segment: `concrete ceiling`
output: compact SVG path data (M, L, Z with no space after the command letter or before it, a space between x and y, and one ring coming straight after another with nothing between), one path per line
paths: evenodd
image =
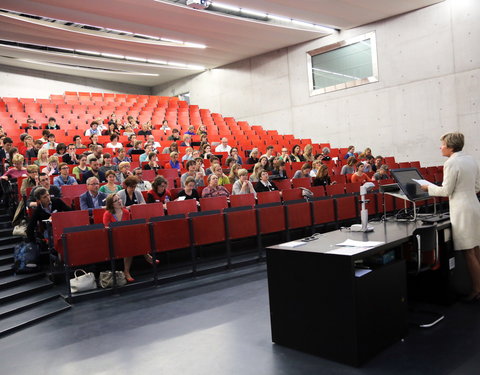
M181 4L170 1L138 0L2 0L0 8L23 13L149 35L205 45L207 48L191 48L149 44L81 34L26 22L6 17L0 13L0 39L22 43L110 53L120 55L197 65L210 69L274 50L321 37L327 35L317 30L300 28L241 18L215 12L194 10ZM186 68L153 66L149 64L85 56L68 55L43 51L26 50L0 45L0 64L18 66L34 69L147 86L153 86L196 73L200 70ZM295 0L222 0L223 3L340 29L352 28L434 4L444 0ZM109 69L113 71L104 72L99 69Z

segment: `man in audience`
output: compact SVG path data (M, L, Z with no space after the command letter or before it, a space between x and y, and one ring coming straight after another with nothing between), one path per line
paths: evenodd
M388 175L388 167L386 164L382 164L380 168L378 168L376 173L374 174L373 178L376 182L377 181L388 179L390 178Z
M162 130L166 135L167 130L171 130L168 124L168 121L167 120L163 120L162 123L160 130Z
M38 129L38 126L37 128L36 123L34 119L32 118L28 118L26 122L27 126L26 129L36 129L34 130Z
M51 150L56 150L57 145L58 145L55 141L55 134L51 133L49 134L48 135L48 141L41 147Z
M260 157L266 156L269 161L275 156L274 153L274 146L270 145L266 147L266 153Z
M374 170L372 169L375 161L374 157L371 155L366 155L365 159L367 160L364 163L364 173L372 172Z
M186 165L187 171L187 172L181 175L181 187L185 187L185 183L186 179L190 176L194 178L195 180L195 188L199 187L200 186L204 186L204 182L203 175L202 173L197 171L197 163L193 160L189 160Z
M35 196L35 191L41 187L46 189L49 193L52 198L61 198L61 191L59 187L50 184L50 180L49 176L45 173L39 173L38 182L38 186L32 189L30 196L27 202L27 207L31 208L36 207L37 204Z
M136 134L139 136L144 136L144 137L152 134L149 123L143 123L142 126L141 130Z
M40 139L42 142L44 144L48 142L48 136L50 135L50 131L46 129L45 128L42 132L42 137Z
M86 192L80 196L80 209L82 210L100 208L105 206L105 201L108 195L99 191L100 184L98 179L95 177L90 177L86 182L87 188Z
M96 121L92 121L90 124L90 128L86 130L84 135L89 137L94 134L101 135L101 131L98 128L98 124Z
M178 129L174 129L173 128L172 133L167 139L167 140L175 142L180 141L181 137L180 138L180 133Z
M133 175L137 177L138 182L137 183L137 189L141 191L147 191L151 190L152 186L150 182L148 181L143 180L143 172L142 168L138 167L133 170Z
M1 161L5 160L9 160L9 153L12 148L13 144L13 140L11 138L7 137L6 136L3 140L3 146L4 147L0 148L0 159Z
M87 157L87 163L91 163L92 159L96 159L100 162L98 163L103 163L103 146L101 145L96 145L95 147L94 145L93 152L89 155Z
M57 123L56 125L56 119L54 117L50 117L48 120L48 123L46 128L47 130L51 130L60 129L60 127Z
M26 154L28 159L35 158L38 156L38 152L43 146L43 142L40 140L35 140L33 146L30 150L27 150L27 154Z
M52 213L59 212L70 211L71 209L60 199L51 197L47 189L43 187L38 187L35 191L35 208L32 216L30 220L26 231L28 240L31 242L35 242L37 237L37 232L41 232L41 238L47 238L47 233L45 233L44 220L50 220Z
M231 146L228 145L228 139L225 137L224 136L221 140L221 144L220 144L215 148L215 152L225 152L229 153L231 149Z
M381 156L379 155L375 157L375 163L372 167L372 169L375 173L384 163L384 158Z
M72 143L67 146L67 152L61 156L63 161L64 162L71 165L78 164L79 162L78 158L77 157L75 144Z
M73 137L73 141L76 149L86 149L87 147L86 145L82 144L82 140L80 135L77 135Z
M100 172L101 171L106 174L106 173L108 170L112 170L116 172L118 171L118 166L112 164L112 158L110 153L105 153L103 156L103 164L100 168Z
M82 174L82 180L84 184L90 177L96 177L100 182L101 183L107 182L106 179L105 175L100 169L100 162L95 158L91 158L90 161L90 167L91 169Z
M154 148L156 149L161 147L161 144L159 142L155 141L154 135L148 135L147 138L147 142L151 142Z
M54 185L60 187L64 185L76 185L77 181L75 177L69 175L70 168L69 167L67 163L63 162L59 164L58 169L60 173L59 175L54 178Z

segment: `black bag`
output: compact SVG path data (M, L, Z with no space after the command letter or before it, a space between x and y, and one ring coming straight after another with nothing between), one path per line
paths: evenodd
M31 273L38 272L40 269L39 263L40 257L40 251L38 245L34 242L22 242L15 247L14 252L14 263L13 268L15 273Z

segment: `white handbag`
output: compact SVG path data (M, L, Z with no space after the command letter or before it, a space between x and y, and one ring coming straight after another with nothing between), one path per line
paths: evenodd
M98 288L97 287L94 274L92 272L88 273L81 269L77 269L74 273L74 278L70 279L71 292L74 293L82 292L94 289ZM80 270L83 274L79 276L77 274Z

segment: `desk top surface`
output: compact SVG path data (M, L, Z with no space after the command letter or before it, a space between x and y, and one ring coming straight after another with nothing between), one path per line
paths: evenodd
M363 232L352 232L347 229L333 231L322 234L317 234L319 238L294 247L282 244L275 245L267 248L273 250L282 250L298 252L306 252L330 255L350 256L353 260L362 258L378 252L384 250L397 246L408 241L415 228L422 226L421 222L407 222L388 221L382 222L368 223L374 227L374 231L365 233ZM364 250L341 253L341 251L336 251L341 247L336 245L350 239L351 240L364 242L371 241L377 241L383 243L370 249ZM303 242L300 240L292 242Z

